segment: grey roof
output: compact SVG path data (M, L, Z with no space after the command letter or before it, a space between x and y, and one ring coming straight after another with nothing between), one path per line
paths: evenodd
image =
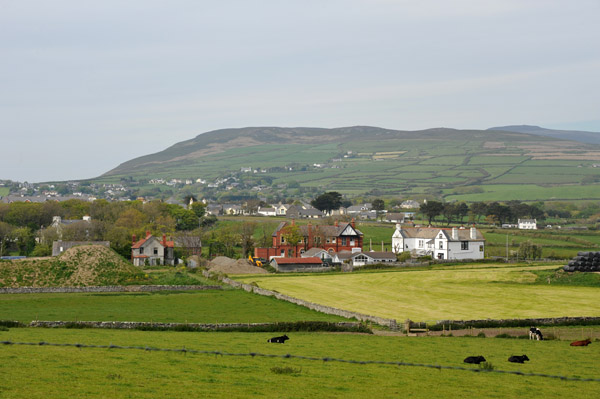
M402 227L401 232L402 236L406 238L414 238L435 239L438 233L442 231L450 241L469 241L473 240L480 241L485 240L483 234L478 230L476 230L476 238L472 239L470 236L470 228L461 229L457 229L459 239L455 240L452 237L452 228L421 227Z
M301 257L313 257L317 256L322 252L326 252L330 257L331 255L329 252L322 248L313 247L301 254Z
M391 260L395 260L397 259L395 254L391 252L374 251L370 251L368 252L362 252L362 255L363 254L370 257L375 260L387 259Z

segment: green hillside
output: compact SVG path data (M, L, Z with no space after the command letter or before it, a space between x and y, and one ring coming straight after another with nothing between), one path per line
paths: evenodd
M485 199L506 200L505 193L522 200L600 199L600 169L592 166L600 162L600 146L523 133L491 130L458 130L442 128L419 131L400 131L370 127L357 127L330 129L314 128L284 128L269 127L219 130L202 134L193 139L176 144L161 152L133 159L108 172L97 180L106 182L127 178L141 181L160 178L203 179L209 181L235 173L240 174L241 167L250 167L259 171L253 177L263 179L276 188L297 187L334 190L350 195L370 193L383 196L414 195L433 195L469 201Z

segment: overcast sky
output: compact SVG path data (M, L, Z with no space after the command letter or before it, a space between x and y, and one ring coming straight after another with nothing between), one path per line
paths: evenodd
M120 0L0 0L0 178L31 182L93 178L130 159L155 152L208 131L223 128L253 126L333 127L367 125L403 130L416 130L434 127L479 128L513 124L529 124L552 128L600 131L600 0L583 0L343 0L188 1Z

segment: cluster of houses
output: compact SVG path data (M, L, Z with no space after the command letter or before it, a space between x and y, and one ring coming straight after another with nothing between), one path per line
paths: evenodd
M363 233L357 230L354 219L348 223L335 222L334 225L312 225L309 221L308 225L296 226L294 220L290 224L282 221L272 235L272 247L255 248L254 256L268 260L279 271L315 271L326 270L334 264L348 264L354 266L363 266L367 264L396 262L398 254L409 251L412 257L427 256L441 260L484 259L485 239L480 231L474 227L466 228L404 227L399 222L392 236L392 251L363 251Z
M310 203L303 201L297 201L293 204L284 204L280 203L276 205L261 207L254 209L250 209L246 206L238 204L208 204L206 207L206 214L215 216L224 215L234 216L239 215L276 216L283 216L293 219L318 219L330 216L348 216L356 219L369 220L375 220L379 217L388 222L393 223L404 223L413 219L415 214L414 209L418 209L419 205L417 202L410 200L404 202L399 208L410 209L410 211L401 212L375 211L371 203L366 203L359 205L353 205L346 208L342 207L327 214L313 207Z

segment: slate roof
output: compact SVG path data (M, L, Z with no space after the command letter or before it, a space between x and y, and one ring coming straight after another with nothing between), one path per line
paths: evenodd
M472 239L470 235L470 228L461 229L457 229L459 239L455 240L452 237L452 228L426 227L402 227L401 232L402 236L406 238L412 238L435 239L437 235L442 230L450 241L481 241L485 239L482 233L478 230L476 230L476 238Z
M141 247L147 242L151 240L154 238L158 240L161 245L163 245L162 239L160 239L157 237L150 235L145 238L138 241L130 248L135 249L137 249ZM174 247L174 242L172 241L166 241L166 247Z
M316 257L305 257L307 258L299 257L295 257L291 258L273 258L273 259L278 265L289 264L322 264L323 262L320 258Z

